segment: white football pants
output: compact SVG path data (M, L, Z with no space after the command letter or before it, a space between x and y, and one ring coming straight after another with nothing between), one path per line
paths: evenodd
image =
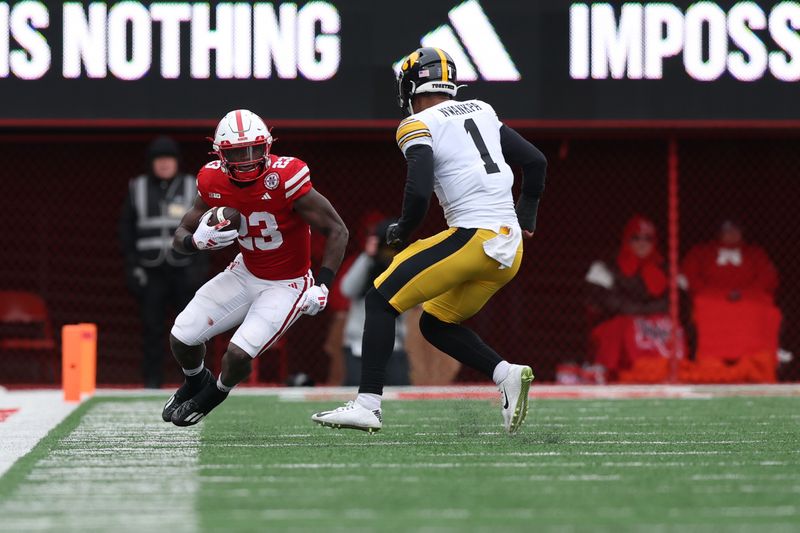
M230 341L254 358L271 347L301 315L298 305L302 295L314 282L310 271L303 277L286 280L265 280L257 277L247 270L240 253L227 268L200 288L185 309L179 314L171 331L172 335L184 344L191 345L203 344L213 337L234 327L239 326Z

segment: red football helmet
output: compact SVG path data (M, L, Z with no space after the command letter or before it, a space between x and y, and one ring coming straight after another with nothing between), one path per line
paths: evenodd
M254 181L264 176L268 169L269 155L273 139L265 123L260 117L248 110L241 109L229 112L219 123L216 129L213 141L213 153L217 155L233 180L243 182L249 182Z

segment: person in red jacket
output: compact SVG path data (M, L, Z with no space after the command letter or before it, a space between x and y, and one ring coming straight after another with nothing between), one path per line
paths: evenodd
M747 298L771 302L779 283L778 274L774 266L764 249L756 245L744 242L741 225L731 220L726 220L721 224L717 240L697 245L689 251L682 264L682 272L687 281L689 290L692 295L703 294L712 294L723 297L732 302Z
M663 257L658 250L657 233L653 222L641 215L635 215L625 225L619 250L612 260L593 262L585 278L588 290L587 306L592 327L590 341L594 363L604 368L610 381L655 382L665 378L667 357L671 352L672 323L668 315L667 279Z
M682 264L682 272L692 298L693 318L698 332L697 364L687 381L704 382L774 382L781 315L774 303L774 296L779 284L778 272L764 249L756 245L744 242L741 224L727 219L720 226L717 240L706 243L698 244L689 251Z

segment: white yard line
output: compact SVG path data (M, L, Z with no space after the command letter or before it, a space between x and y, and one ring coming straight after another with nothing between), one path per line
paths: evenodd
M21 391L9 392L0 387L0 456L0 478L20 458L26 454L51 430L76 408L78 404L63 402L61 391L46 390L42 391Z
M100 402L85 414L77 428L63 439L55 451L36 463L27 477L0 506L0 531L56 530L61 531L146 531L193 532L199 529L196 517L195 500L199 487L198 471L200 438L198 428L181 429L160 420L161 401Z

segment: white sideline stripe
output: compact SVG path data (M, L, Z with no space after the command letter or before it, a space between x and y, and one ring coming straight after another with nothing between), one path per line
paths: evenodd
M46 530L51 531L145 531L194 532L200 529L196 519L195 499L199 488L199 432L195 429L181 429L160 420L162 400L100 402L85 414L77 428L61 441L58 449L35 464L26 479L0 505L0 531Z
M605 400L638 399L707 399L721 397L800 397L800 384L748 385L614 385L598 386L538 385L535 381L530 390L530 397L534 399L582 399ZM278 397L281 401L333 401L354 399L358 387L237 387L232 394L238 395ZM432 397L443 395L457 399L462 395L467 398L483 399L496 401L499 397L496 387L491 385L462 385L439 387L414 386L404 387L386 387L383 400L408 400L410 395L428 395ZM141 397L157 397L166 401L170 393L166 390L140 389L108 389L98 389L95 395L107 397L132 396ZM634 417L638 421L646 421L649 417ZM567 417L552 417L552 419L574 420ZM725 421L711 424L726 425ZM613 401L606 406L614 406Z
M16 413L12 414L4 422L0 422L0 478L7 472L16 461L32 450L35 445L77 407L78 403L64 403L61 390L31 391L22 391L8 392L0 386L0 410L7 409L20 409Z

